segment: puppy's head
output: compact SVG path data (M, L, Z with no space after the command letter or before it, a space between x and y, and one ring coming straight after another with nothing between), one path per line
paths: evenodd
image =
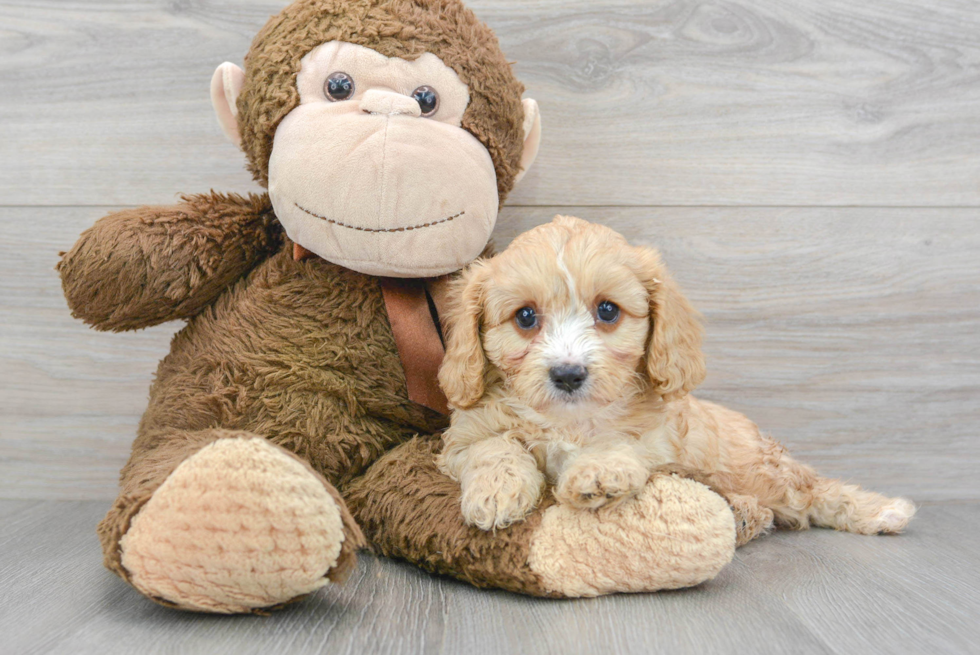
M652 248L632 247L614 230L575 218L558 216L551 222L519 236L507 250L492 259L475 262L457 282L449 315L446 355L438 378L453 406L469 408L483 396L488 380L501 380L511 394L539 413L570 418L597 410L649 388L667 399L683 396L703 380L704 368L699 317L681 294Z

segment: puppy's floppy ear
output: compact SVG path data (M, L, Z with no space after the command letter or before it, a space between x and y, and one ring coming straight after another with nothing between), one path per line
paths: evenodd
M668 400L682 397L699 385L705 377L705 366L703 353L701 349L702 331L699 313L691 306L661 262L659 254L651 248L637 248L637 260L641 268L640 275L649 292L651 325L647 343L646 360L647 372L655 390Z
M478 260L468 268L454 284L451 301L446 323L446 352L439 371L439 382L451 404L464 409L476 403L484 394L484 372L486 360L482 345L480 332L483 308L485 285L489 277L489 267L484 263Z

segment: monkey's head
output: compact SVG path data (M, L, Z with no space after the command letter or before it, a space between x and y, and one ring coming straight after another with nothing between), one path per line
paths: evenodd
M253 177L268 189L276 213L291 240L330 261L368 274L401 277L436 276L457 270L481 254L495 225L499 204L535 159L540 138L540 119L535 101L520 99L524 87L515 79L493 33L457 0L297 0L268 22L255 39L245 61L245 71L231 63L221 64L212 80L211 97L224 132L245 151Z

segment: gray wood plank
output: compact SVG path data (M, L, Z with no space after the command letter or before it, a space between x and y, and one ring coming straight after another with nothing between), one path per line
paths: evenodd
M510 201L522 205L980 205L980 124L975 120L980 94L980 13L972 0L822 0L732 0L722 3L693 0L532 0L525 2L470 1L470 5L496 30L508 55L545 116L544 142L539 162ZM208 82L215 66L225 60L240 62L258 28L285 0L89 0L1 0L0 11L0 160L13 163L0 168L0 204L93 205L168 202L179 192L251 190L241 155L222 138L208 102Z
M475 655L549 652L688 653L973 653L980 631L974 619L980 610L977 540L980 503L925 506L907 534L897 537L863 537L819 530L803 533L779 532L746 546L716 580L692 590L569 601L532 599L502 592L478 590L452 580L433 577L406 564L364 556L346 585L324 589L307 601L267 617L223 617L177 612L152 604L102 568L93 526L107 506L103 502L0 501L4 529L0 539L0 653L215 653L471 653Z
M977 653L977 619L980 615L977 566L978 553L973 535L978 528L972 523L980 511L976 504L966 510L961 506L940 505L923 507L909 532L897 538L849 539L846 548L838 548L840 535L821 530L785 539L778 554L761 542L738 552L743 567L733 567L732 573L740 574L736 585L745 584L747 595L777 595L811 631L835 652L848 653L884 652L903 653ZM931 544L943 540L944 547ZM833 629L844 624L849 628Z
M908 495L917 500L980 499L977 471L980 448L980 241L975 210L726 208L722 209L575 208L564 211L614 226L633 240L656 243L691 298L706 315L709 377L698 394L744 412L824 473L848 478L887 493ZM126 458L157 361L165 355L178 323L129 334L97 334L69 316L54 268L58 252L105 211L98 208L0 208L0 459L0 498L111 499L115 494L117 471ZM498 227L498 241L504 245L517 233L551 218L556 209L507 208Z

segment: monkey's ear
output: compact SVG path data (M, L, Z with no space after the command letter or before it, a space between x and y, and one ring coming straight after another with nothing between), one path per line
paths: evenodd
M540 112L536 101L532 99L524 99L522 103L524 114L523 130L524 134L524 141L520 165L521 169L514 179L515 184L521 180L534 162L538 153L541 137L541 127Z
M236 102L245 80L245 73L243 69L233 63L225 62L218 67L212 77L210 91L212 104L224 133L235 145L240 147L241 141L237 120L237 106Z

